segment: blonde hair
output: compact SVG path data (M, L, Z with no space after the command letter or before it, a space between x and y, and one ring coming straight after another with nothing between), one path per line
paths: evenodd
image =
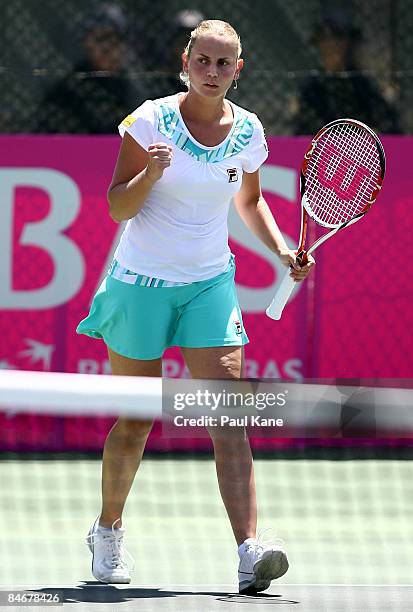
M189 59L193 47L197 40L201 35L211 33L226 37L235 41L236 41L238 49L237 54L237 60L240 57L242 50L241 40L237 32L229 23L219 20L202 20L190 34L190 38L184 51ZM182 70L179 76L181 81L188 86L189 82L188 74Z

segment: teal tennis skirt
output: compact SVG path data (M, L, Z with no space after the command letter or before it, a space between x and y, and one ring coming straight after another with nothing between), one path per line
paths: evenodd
M94 297L88 316L78 324L77 333L103 340L108 347L118 354L134 359L147 360L158 358L162 356L166 348L173 346L196 348L219 346L242 346L250 341L245 333L235 285L235 263L232 255L226 271L211 279L186 284L172 285L159 279L145 277L123 268L115 261Z

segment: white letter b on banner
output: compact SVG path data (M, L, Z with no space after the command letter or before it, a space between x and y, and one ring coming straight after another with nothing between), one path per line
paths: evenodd
M64 303L74 296L82 285L84 273L84 262L82 254L76 244L62 233L77 216L80 206L80 194L76 183L66 175L56 170L36 168L0 168L0 308L25 310L50 308ZM39 221L26 223L20 239L20 244L38 246L49 254L54 264L54 275L49 284L38 289L21 291L13 290L12 268L13 256L13 240L14 196L16 187L31 187L41 189L47 193L50 201L50 211L47 217Z

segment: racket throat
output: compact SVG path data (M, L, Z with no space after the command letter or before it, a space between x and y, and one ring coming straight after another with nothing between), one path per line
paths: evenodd
M302 250L297 253L296 258L297 263L302 267L308 263L308 259L307 252L304 250Z

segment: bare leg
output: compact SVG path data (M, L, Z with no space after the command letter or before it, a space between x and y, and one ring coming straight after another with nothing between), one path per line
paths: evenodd
M246 538L255 537L256 533L257 517L255 482L252 457L249 442L246 435L235 438L232 431L226 435L222 433L215 435L212 427L210 433L213 440L217 475L220 491L231 525L237 544L240 545Z
M248 439L244 430L240 428L235 432L231 429L226 432L224 428L218 428L210 427L209 432L213 441L217 475L220 491L231 525L236 540L239 546L246 538L255 537L257 519L256 496L252 456ZM195 349L183 348L182 352L189 370L193 378L204 379L240 379L242 372L242 347L212 347Z
M105 527L110 527L118 519L116 527L120 527L124 506L142 457L147 438L152 427L152 421L143 420L141 421L123 418L119 418L109 433L104 446L102 470L102 507L100 519L100 524ZM109 357L113 375L145 376L161 376L162 372L161 358L148 361L134 360L121 356L108 349Z

